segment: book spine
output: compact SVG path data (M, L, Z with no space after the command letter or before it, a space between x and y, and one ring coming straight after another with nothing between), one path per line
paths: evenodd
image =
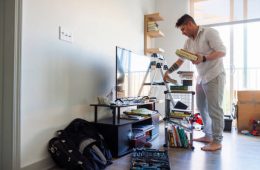
M177 147L176 135L174 129L173 128L175 127L172 127L173 131L172 129L172 133L173 139L174 147ZM173 124L173 126L174 126L174 125Z

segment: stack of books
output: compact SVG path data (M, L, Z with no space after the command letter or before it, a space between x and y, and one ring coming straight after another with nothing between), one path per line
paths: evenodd
M171 85L170 88L170 90L177 90L180 91L178 90L188 91L188 86L178 85Z
M170 88L170 90L178 90L187 91L190 89L187 87L192 86L193 82L192 84L193 80L193 76L194 72L192 71L178 71L177 73L181 79L182 83L181 81L181 85L175 84L176 85L171 85Z
M144 117L136 115L130 115L124 114L120 116L120 119L135 120L140 120L144 119Z
M194 72L192 71L178 71L177 74L179 74L180 78L187 79L191 79L192 81Z
M157 113L158 112L154 111L144 108L139 108L137 109L133 109L129 111L125 111L124 114L128 116L136 116L147 117L151 117L152 115Z
M189 141L187 135L184 130L184 129L178 126L174 125L173 125L171 129L168 130L168 134L169 144L170 147L179 147L188 148L189 146Z
M148 22L147 26L148 26L147 30L148 32L153 31L158 31L159 30L158 25L156 22L152 21Z
M187 59L191 61L196 61L198 57L194 54L187 51L183 49L177 49L175 53L177 53L175 54L182 58Z
M191 113L183 111L177 111L175 110L171 112L170 115L171 118L180 118L181 119L191 116Z

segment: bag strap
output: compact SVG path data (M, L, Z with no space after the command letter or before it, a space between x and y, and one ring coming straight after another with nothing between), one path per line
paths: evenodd
M89 145L94 143L97 141L91 138L89 138L84 140L80 143L79 148L80 153L84 154L83 153L85 148L89 146Z

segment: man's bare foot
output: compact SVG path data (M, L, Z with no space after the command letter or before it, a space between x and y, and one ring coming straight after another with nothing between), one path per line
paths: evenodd
M212 142L212 139L208 137L205 136L203 137L193 139L193 141L201 142L208 143Z
M212 142L208 144L201 148L201 150L206 151L216 151L221 149L222 147L222 146L220 143L216 143Z

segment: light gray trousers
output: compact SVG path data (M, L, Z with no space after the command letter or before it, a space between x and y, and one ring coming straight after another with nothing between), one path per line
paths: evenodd
M222 133L223 133L224 125L224 114L222 106L223 97L225 81L225 73L221 73L215 78L209 82L205 84L200 83L196 85L196 99L197 107L201 115L203 122L204 126L203 133L204 131L206 137L214 138L213 139L213 141L217 143L221 143L223 138Z

